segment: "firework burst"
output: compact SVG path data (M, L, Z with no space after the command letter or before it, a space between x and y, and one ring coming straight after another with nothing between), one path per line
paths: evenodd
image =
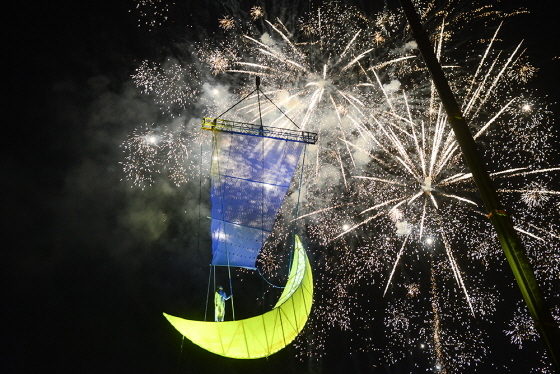
M159 0L135 0L137 10L140 16L138 25L141 26L143 22L150 29L159 25L160 26L168 20L169 7L175 3Z
M313 240L317 291L313 315L306 333L296 340L301 356L322 357L331 330L354 330L359 351L381 352L380 363L394 363L415 353L408 347L421 347L439 372L459 372L467 366L480 364L490 352L484 330L497 311L509 308L501 302L494 278L499 277L503 256L436 93L402 14L385 8L369 16L353 8L333 2L297 19L268 18L264 8L254 7L237 17L225 15L220 21L223 37L200 44L196 56L208 69L184 75L179 65L168 65L167 70L145 62L135 77L140 88L159 97L163 108L190 102L217 115L249 92L255 75L263 77L263 89L275 106L254 95L227 114L234 120L253 122L261 116L269 126L293 127L286 115L304 130L319 132L319 144L307 151L301 191L301 214L298 220ZM523 87L537 71L530 63L522 42L511 47L500 40L500 19L520 12L496 12L491 6L474 4L458 9L455 1L438 8L433 1L416 3L442 64L505 205L511 213L546 295L557 296L560 273L560 194L556 183L560 169L552 160L557 136L550 128L550 113L537 95ZM150 143L151 129L132 135L126 148L132 152L124 164L133 181L152 182L141 175L153 173L160 153ZM286 240L293 222L285 211L275 226L277 231L262 252L260 263L267 275L274 276L281 270L275 247ZM531 334L520 317L511 313L511 326L506 331L516 345ZM483 24L490 33L474 40L469 30ZM377 322L386 332L382 341L370 338ZM230 97L210 94L234 82ZM198 123L192 123L185 135L192 144ZM188 154L189 148L175 147L171 154ZM163 162L185 162L165 156ZM192 172L180 168L169 175ZM195 77L212 83L201 86ZM382 312L385 318L372 317Z
M139 127L129 134L128 138L122 145L125 156L121 163L127 180L131 182L131 187L138 186L144 188L153 185L158 178L158 175L162 175L178 186L186 183L194 175L200 175L200 167L204 168L206 163L201 161L199 155L192 156L193 151L202 148L205 141L186 133L188 127L179 121L170 126L163 126L147 125Z

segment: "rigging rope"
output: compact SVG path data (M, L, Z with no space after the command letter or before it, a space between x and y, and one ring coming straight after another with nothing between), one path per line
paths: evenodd
M233 291L231 274L231 270L229 253L229 249L227 245L227 241L225 241L226 253L227 263L228 275L229 287L232 309L232 318L235 322L235 313L234 306ZM220 183L220 190L221 188L220 199L222 212L226 212L223 205L223 198L224 194L223 189L223 185L224 184ZM220 157L216 157L217 167L217 171L218 175L221 175ZM216 147L217 141L215 132L213 132L213 146L217 151L219 147ZM225 226L224 228L224 235L225 233ZM223 221L222 224L223 226ZM215 274L215 269L214 272Z
M298 196L296 204L296 210L294 222L297 222L299 217L299 208L301 193L301 189L303 178L303 174L305 166L306 151L307 147L308 146L304 146L302 164L301 168L299 185L298 190ZM293 255L294 251L292 250L290 254L289 269L291 268L293 259ZM292 232L295 237L296 227L296 223L294 223L293 231Z
M257 268L256 268L259 274L264 281L271 286L275 288L277 288L281 289L286 288L283 286L279 286L275 285L266 279L259 269ZM263 293L264 295L264 290Z
M289 119L291 123L299 129L301 130L301 128L285 113L268 97L265 93L259 90L263 95L264 96L287 118Z
M206 306L205 308L204 321L207 321L208 305L209 301L210 287L212 271L212 265L209 270L208 282L207 291Z
M181 355L182 357L183 348L185 337L186 336L182 335L182 340L181 345L180 352L177 364L177 373L181 372L180 371Z
M255 80L256 84L257 95L259 114L260 123L260 127L261 135L263 130L262 115L260 101L260 94L259 96L260 88L260 77L257 75ZM264 183L261 187L261 227L264 226ZM264 141L261 141L262 148L261 157L261 172L264 173ZM262 283L261 291L261 295L263 310L263 314L265 309L264 304L265 295L264 284ZM264 233L265 232L261 231L261 249L264 245ZM258 268L256 269L263 280L270 284L264 277Z
M260 93L277 108L296 128L301 129L298 125L283 111L260 89L260 77L256 75L256 88L240 100L215 118L214 122L232 109L252 95L257 91L257 96L259 115L260 129L263 130L262 114L261 110ZM225 242L230 293L232 309L232 317L235 321L235 314L233 298L233 289L232 282L229 250ZM296 220L299 213L299 205L301 193L301 186L303 175L303 171L305 163L305 146L304 148L304 156L302 166L302 171L300 177L300 187L298 191L298 198L296 208ZM261 191L261 226L264 222L264 184ZM258 268L256 269L263 280L273 287L278 288L285 288L274 285L265 278ZM213 132L213 151L218 151L216 146L217 142L215 132ZM210 274L209 276L206 308L208 307L210 288ZM222 205L222 212L224 212L223 199L223 187L220 183L221 193L221 197L220 201ZM218 175L221 175L220 160L216 157ZM264 232L261 232L261 249L264 245ZM216 272L215 265L211 265L214 267L214 287L216 287ZM293 246L290 255L290 268L293 258ZM263 156L261 169L264 173L264 158ZM264 155L264 140L261 144L263 148L262 154ZM200 211L199 213L199 235L200 233ZM207 309L205 312L205 321L207 314ZM295 235L295 224L293 231ZM264 299L264 289L262 298ZM200 202L199 204L199 212L200 210ZM201 199L199 193L199 200ZM200 234L199 241L200 243Z
M229 108L224 112L215 118L219 118L221 117L232 109L240 103L246 99L256 91L258 90L256 89L255 89L240 100L235 104Z
M197 237L198 235L197 246L197 257L199 260L200 256L200 236L201 230L201 203L202 183L202 173L200 173L199 180L199 191L198 212L198 230ZM203 160L202 155L202 142L200 142L200 160Z
M300 181L298 191L298 197L296 205L296 217L295 219L297 220L299 216L299 208L301 192L302 181L303 179L303 175L305 164L306 152L307 146L304 147L304 152L302 161L302 165L300 175Z
M215 118L220 118L236 106L245 100L257 91L259 110L260 123L262 127L262 118L260 105L260 101L259 92L269 101L275 106L277 110L281 112L295 127L301 130L301 128L283 111L260 89L260 76L256 76L256 89L252 91L240 100L225 111Z

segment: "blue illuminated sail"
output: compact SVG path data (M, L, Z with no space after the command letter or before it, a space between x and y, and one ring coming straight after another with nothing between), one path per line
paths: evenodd
M283 200L287 192L300 156L306 141L299 138L273 137L267 132L269 128L255 127L253 132L237 132L232 128L224 128L213 132L213 153L211 178L211 214L212 250L213 254L212 265L225 265L255 269L255 262L260 250L270 233Z

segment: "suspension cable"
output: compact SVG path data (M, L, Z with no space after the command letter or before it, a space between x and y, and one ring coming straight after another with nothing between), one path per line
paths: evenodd
M284 286L278 286L272 283L264 277L264 276L260 270L261 269L256 268L257 270L257 271L261 277L266 283L275 288L283 289L286 287Z
M219 118L221 117L232 109L240 103L246 99L256 91L258 90L256 89L255 89L240 100L235 104L222 113L218 116L215 118Z
M210 265L209 270L208 280L207 293L205 308L204 321L207 321L207 317L209 300L210 291L211 279L212 271L213 267L214 266Z
M263 95L264 96L287 118L289 119L292 124L296 127L301 130L301 129L291 118L276 105L264 92L259 89L259 90Z
M245 100L250 96L256 92L259 96L259 92L269 101L275 106L277 110L281 112L296 128L301 129L294 121L267 96L260 88L260 76L256 76L256 88L248 94L246 95L240 100L215 118L220 118L236 106ZM260 103L260 97L258 96L259 115L260 121L262 127L262 119Z
M301 189L303 181L303 175L305 166L306 152L307 147L308 146L304 145L304 151L301 169L300 174L299 186L298 191L298 196L296 204L296 209L295 220L294 220L296 223L294 223L293 231L294 237L297 230L296 229L296 224L298 222L299 214L299 209L301 193ZM294 250L291 251L290 254L289 268L291 268L295 246L295 236L294 238Z
M226 250L227 265L228 273L229 286L232 309L232 319L235 320L234 301L233 296L233 292L230 263L229 250L227 243L228 242L224 242ZM223 183L220 183L220 188L221 190L219 195L220 199L222 217L225 211L223 203L223 198L224 194L223 187ZM221 176L221 170L220 157L216 157L217 169L217 174ZM213 151L218 149L217 144L217 140L215 131L213 131ZM222 221L222 226L225 234L225 228L223 218ZM214 265L214 280L216 271ZM214 161L214 154L212 158ZM216 284L213 285L216 287Z

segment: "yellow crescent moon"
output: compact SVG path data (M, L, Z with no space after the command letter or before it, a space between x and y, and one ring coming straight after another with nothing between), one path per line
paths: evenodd
M298 236L296 236L293 261L287 283L275 307L270 311L261 315L237 321L213 322L188 320L163 313L164 315L177 330L192 342L209 351L222 356L239 359L253 359L267 357L280 350L292 342L302 330L310 313L313 295L313 282L311 268L304 248Z

